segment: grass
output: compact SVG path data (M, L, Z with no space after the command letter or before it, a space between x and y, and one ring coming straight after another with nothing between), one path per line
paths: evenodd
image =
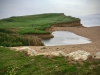
M7 48L0 47L0 75L100 75L100 60L96 60L86 61L82 63L84 64L81 64L78 62L73 63L73 64L64 57L48 57L42 56L28 57L24 55L26 54L19 52L17 52L10 50ZM92 64L94 67L91 69ZM94 64L95 63L97 64Z
M7 46L5 47L14 46L23 46L24 44L24 46L28 45L28 39L24 37L18 35L10 34L0 33L0 46Z
M19 28L21 29L17 32L20 34L48 34L50 33L42 30L34 29L30 27L26 27L28 28ZM34 32L33 33L33 31L34 31Z
M13 16L9 18L1 19L0 22L0 46L21 46L25 45L23 46L29 45L29 41L28 43L29 40L33 41L33 44L31 41L31 45L44 45L40 43L42 42L39 43L40 39L39 42L37 38L33 38L29 39L28 38L23 38L26 37L22 35L31 34L50 34L50 32L46 31L46 28L50 27L52 24L59 23L66 23L78 21L80 20L77 18L72 17L70 16L66 16L62 13L49 13L47 14L41 14L35 15L19 16ZM28 39L28 41L26 40ZM34 41L35 40L37 41Z
M44 34L49 32L45 31L45 29L49 27L53 24L58 23L62 23L67 22L65 23L79 21L79 20L80 19L69 16L66 16L62 13L47 13L49 14L44 14L32 15L26 16L12 17L0 20L0 27L5 28L6 27L7 28L8 27L19 28L17 32L20 34L21 32L21 34L25 34L29 33L29 34L34 33L38 34L36 33L40 33ZM24 31L24 28L26 30L27 28L27 31ZM30 27L30 31L29 29Z
M16 52L9 49L8 48L0 47L0 75L100 75L100 60L93 60L82 62L82 64L78 62L73 61L69 61L68 59L64 57L60 57L40 56L29 57L25 55L25 53L20 52ZM49 27L53 24L58 23L67 23L71 22L80 21L78 20L80 19L69 16L65 16L64 14L60 13L60 14L55 13L49 14L41 14L37 15L21 16L15 17L17 16L15 16L8 18L0 20L0 46L18 46L33 45L31 46L38 45L42 45L41 40L36 37L27 37L23 35L25 34L48 34L50 33L44 30ZM46 47L44 47L40 49L46 49Z
M8 29L4 28L0 28L0 46L4 46L8 47L15 46L26 46L31 45L29 46L39 45L43 45L40 39L34 36L35 37L28 37L21 35L17 34L15 31L14 32L12 28L6 28Z

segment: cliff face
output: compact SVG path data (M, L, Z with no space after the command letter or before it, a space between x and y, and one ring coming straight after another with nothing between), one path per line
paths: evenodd
M73 21L73 22L64 22L64 23L62 22L62 23L56 23L50 26L49 28L46 28L46 31L49 31L50 33L47 34L32 34L27 36L37 36L37 39L35 39L35 41L34 41L35 45L42 45L41 43L42 43L42 39L49 39L49 38L52 38L55 37L52 34L52 32L58 30L56 28L59 27L59 30L61 30L61 28L60 27L85 27L81 24L80 19L78 21ZM40 40L39 40L40 39ZM39 40L39 41L38 40Z
M44 39L53 38L54 36L52 34L53 31L57 31L53 29L56 27L85 27L81 25L83 24L80 23L80 21L76 21L76 22L62 23L59 23L51 25L50 27L45 30L50 32L50 34L32 34L27 36L37 36L38 39L36 40L41 39L41 40ZM43 41L39 41L37 43L38 46L39 42L43 43L41 42Z
M79 22L81 21L77 21L75 22L63 23L59 23L51 25L52 26L46 29L48 31L52 31L54 27L85 27Z
M64 23L60 23L52 25L54 27L83 27L81 23L79 22L81 21L77 21L75 22Z

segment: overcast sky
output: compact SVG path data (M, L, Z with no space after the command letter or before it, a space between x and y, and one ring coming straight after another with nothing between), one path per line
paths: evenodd
M35 14L48 13L66 13L64 14L69 15L77 17L89 15L93 14L97 14L100 13L100 0L0 0L0 19L13 16L29 15Z

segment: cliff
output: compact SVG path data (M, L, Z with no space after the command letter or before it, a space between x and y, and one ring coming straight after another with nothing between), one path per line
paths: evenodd
M79 22L81 21L78 21L76 22L64 23L60 23L52 25L52 27L83 27L81 23Z
M52 25L48 28L45 30L50 32L53 31L54 31L53 28L56 27L85 27L81 24L80 20L75 22L70 22L66 23L68 22L64 23L56 23ZM55 31L56 31L57 30L55 30Z
M1 23L0 27L8 29L9 28L13 28L15 33L20 36L20 35L24 36L22 35L27 35L27 37L32 36L36 36L38 37L29 38L34 40L33 41L33 42L30 43L30 45L37 45L41 45L41 43L39 42L42 42L40 41L38 41L38 40L50 38L53 38L52 32L57 30L53 28L58 27L83 27L81 23L80 24L80 20L81 19L70 16L67 16L63 13L46 13L44 14L31 15L23 16L15 16L8 18L7 18L0 20L0 25ZM6 40L2 41L5 42L5 41ZM37 43L37 42L40 43L38 44ZM15 40L14 42L16 42Z

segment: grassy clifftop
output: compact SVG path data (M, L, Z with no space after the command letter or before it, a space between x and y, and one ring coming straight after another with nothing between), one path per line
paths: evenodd
M6 27L17 28L15 27L20 28L16 31L20 34L28 34L37 33L35 34L42 33L48 33L50 32L46 32L45 29L49 27L53 24L58 23L62 23L75 22L81 20L79 18L75 18L70 16L66 16L62 13L50 13L46 14L41 14L35 15L21 16L15 17L15 16L8 18L0 20L0 27Z
M36 45L40 46L38 45L43 45L40 38L36 37L37 36L33 37L29 37L29 36L27 37L22 34L50 34L50 32L46 31L46 27L47 28L54 24L59 23L63 23L76 22L80 20L77 18L72 17L70 16L66 16L62 13L49 13L47 14L41 14L35 15L19 16L14 16L9 18L3 19L0 20L0 46L23 46L30 45L35 46L33 45L37 46Z

